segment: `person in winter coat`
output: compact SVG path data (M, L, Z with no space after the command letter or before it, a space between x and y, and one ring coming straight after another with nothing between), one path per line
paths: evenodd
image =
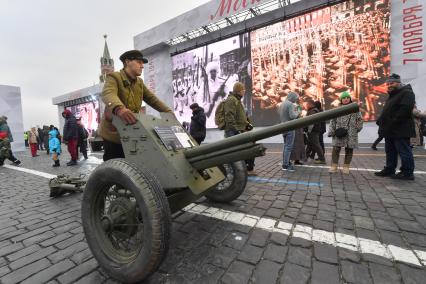
M233 91L227 98L224 102L225 136L225 138L237 135L244 132L249 131L253 128L248 118L241 100L245 94L246 89L244 84L240 82L236 82L233 87ZM248 175L257 175L254 171L254 159L246 160Z
M58 138L57 137L59 133L57 130L53 129L54 130L49 131L48 136L49 134L49 151L51 155L54 162L53 167L58 167L60 166L60 162L59 157L62 151L61 148L61 144Z
M38 134L36 128L34 127L32 127L29 133L29 140L30 148L32 156L33 157L39 156L37 153L38 138Z
M332 144L333 148L332 153L332 160L331 167L329 171L330 173L334 173L338 171L338 164L340 152L342 147L346 148L345 149L345 155L343 167L343 174L349 174L350 170L350 164L352 160L353 154L354 149L358 147L358 133L362 130L363 124L362 116L360 112L358 112L335 118L331 120L328 135L330 137L332 137ZM346 105L351 103L352 101L351 95L347 92L343 92L340 97L340 101L341 105ZM336 137L336 129L340 128L346 129L347 133L344 137Z
M44 150L43 146L44 144L43 142L44 138L44 134L42 129L38 126L37 127L38 140L37 143L38 143L37 146L37 150L42 150L40 151Z
M197 142L199 145L205 139L206 135L206 116L204 112L204 109L197 104L198 103L194 103L190 105L191 111L192 109L192 114L190 126L190 131L189 131L191 135Z
M46 150L46 154L49 154L49 133L50 131L49 126L44 125L42 130L43 134L43 138L41 139L43 142L44 149Z
M426 112L423 112L423 113L419 110L418 110L416 106L415 106L413 110L413 120L414 118L416 136L415 137L410 139L410 142L411 146L422 146L422 141L421 137L424 135L421 130L421 119L426 118Z
M300 113L297 109L295 104L296 104L299 98L298 94L294 92L289 92L285 101L280 105L278 110L280 117L281 123L288 122L295 119L299 117ZM295 171L293 166L290 162L290 157L294 146L295 136L295 130L291 130L282 134L284 142L283 147L283 155L282 170L291 172Z
M413 117L413 111L415 103L415 95L410 85L402 85L400 76L396 74L392 74L386 81L389 96L383 108L383 110L376 123L379 127L379 135L385 137L386 164L383 170L375 173L376 176L387 177L404 180L414 180L414 170L415 166L413 154L410 145L410 138L415 137L416 133ZM398 155L401 160L401 165L400 172L395 175L395 171L398 163Z
M320 123L320 127L319 138L320 144L324 154L325 155L324 135L327 131L326 126L326 122L324 121ZM323 110L322 105L320 101L315 101L315 106L321 113Z
M295 130L295 133L294 146L290 156L290 161L294 161L294 165L304 165L303 161L307 160L306 159L306 150L304 129L300 128ZM302 109L300 105L298 105L300 104L296 105L296 108L301 115L302 115Z
M88 158L87 151L87 146L88 132L85 128L83 124L81 122L81 118L79 119L77 119L78 131L78 148L83 155L85 160L89 159ZM77 154L78 156L78 151Z
M14 141L13 138L11 131L7 123L7 117L5 116L1 116L0 119L0 139L3 140L3 158L0 158L0 164L4 164L3 163L6 158L13 162L16 165L20 165L21 161L15 157L12 151L10 143Z
M65 118L65 122L63 132L63 139L67 145L68 152L69 152L71 156L71 160L67 163L67 166L70 166L77 165L78 153L77 155L78 133L78 128L77 124L76 119L69 109L65 109L61 115Z
M326 164L324 153L321 147L319 138L321 131L321 123L316 123L307 127L307 131L308 141L306 151L306 156L309 158L314 159L315 152L318 156L318 160L313 161L316 164ZM307 111L307 116L315 114L320 111L315 107L315 103L311 98L305 102L304 106Z

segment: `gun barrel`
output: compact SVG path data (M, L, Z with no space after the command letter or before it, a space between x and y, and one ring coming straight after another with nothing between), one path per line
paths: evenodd
M301 128L320 122L328 120L349 114L354 113L359 111L359 107L357 103L351 103L351 104L343 106L337 108L294 120L288 122L282 123L259 130L248 132L224 139L210 144L202 145L198 147L186 150L184 153L187 159L211 153L213 152L247 143L253 142L280 134L284 132Z

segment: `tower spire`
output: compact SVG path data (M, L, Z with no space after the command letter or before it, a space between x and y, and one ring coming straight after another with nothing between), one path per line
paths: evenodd
M100 60L101 62L101 70L100 81L101 83L105 82L106 75L112 72L114 72L114 62L110 55L107 42L107 36L106 34L103 36L105 40L103 55Z

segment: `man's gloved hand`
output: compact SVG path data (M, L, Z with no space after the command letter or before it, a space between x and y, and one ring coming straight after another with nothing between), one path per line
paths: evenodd
M135 124L137 120L135 114L130 110L125 107L119 107L119 108L115 110L115 114L121 118L126 124Z
M254 128L252 124L250 123L249 122L246 126L246 131L250 131Z

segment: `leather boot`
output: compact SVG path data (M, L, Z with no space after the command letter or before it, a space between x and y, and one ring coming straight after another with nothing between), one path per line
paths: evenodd
M338 164L336 163L332 163L330 169L329 168L329 173L334 173L338 172Z
M343 167L343 173L345 174L349 174L350 170L349 166L351 165L348 164L344 164Z

